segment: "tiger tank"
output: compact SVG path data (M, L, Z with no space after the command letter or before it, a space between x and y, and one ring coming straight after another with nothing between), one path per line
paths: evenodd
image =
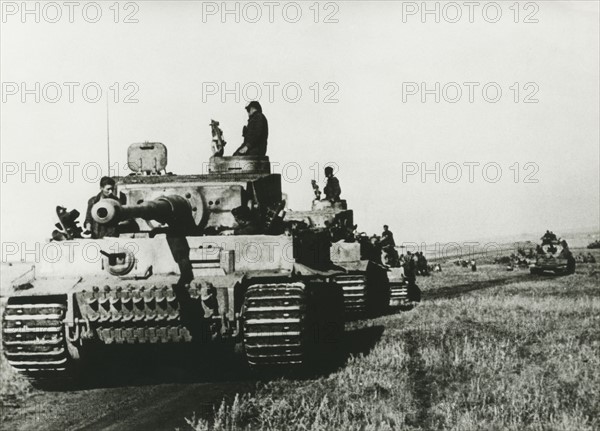
M130 145L128 152L128 164L133 173L115 178L115 198L98 199L89 212L96 226L112 226L115 236L87 239L77 221L78 211L57 207L58 222L52 243L58 257L41 261L12 283L2 319L3 351L10 365L33 380L42 381L71 375L85 359L90 348L118 349L120 345L159 345L165 349L182 345L208 350L217 343L241 347L248 365L257 368L271 367L298 368L321 362L340 337L344 327L343 290L338 277L347 273L331 262L329 232L317 226L303 228L291 227L286 221L280 174L272 173L268 156L221 156L222 152L213 154L206 173L179 175L166 173L167 147L158 141Z
M320 191L313 180L315 196L310 210L302 211L286 211L285 220L300 224L315 229L326 229L329 233L332 244L330 251L330 257L333 264L342 272L333 277L334 282L343 289L344 309L347 316L358 317L380 314L387 310L390 299L390 284L388 278L388 268L382 264L381 256L381 250L362 240L360 236L354 234L355 228L353 214L353 210L349 209L346 200L341 199L334 201L326 199L320 199Z

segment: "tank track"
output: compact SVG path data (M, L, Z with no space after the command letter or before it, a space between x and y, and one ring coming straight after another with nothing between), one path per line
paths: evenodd
M8 363L21 373L33 379L42 379L68 373L70 358L66 343L64 321L67 306L65 297L37 297L33 296L25 298L9 298L2 318L2 344Z
M93 333L85 335L91 338L97 338L105 344L133 344L187 342L193 341L189 329L181 324L180 307L172 287L167 286L159 287L155 286L147 287L112 288L106 285L102 290L96 286L90 291L83 291L75 294L82 317L88 322L89 330ZM200 296L197 288L192 287L188 289L191 299L196 299Z
M361 274L344 274L334 277L334 282L342 287L343 292L344 308L345 313L352 314L362 314L366 312L367 298L367 288L366 276Z
M243 337L244 347L248 363L252 366L277 365L300 365L306 360L307 297L305 284L300 282L290 283L256 284L249 287L246 293L242 314L244 319L243 328L244 333Z
M389 303L390 307L398 307L406 305L409 303L408 292L408 285L405 281L401 281L395 282L391 281L390 284L390 299Z
M389 302L389 306L393 308L411 308L417 305L421 300L421 290L416 284L410 287L408 281L404 280L402 281L394 281L390 282L390 287L391 293Z

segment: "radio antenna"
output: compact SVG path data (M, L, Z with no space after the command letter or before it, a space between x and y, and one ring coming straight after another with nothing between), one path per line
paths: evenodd
M106 107L106 124L107 130L106 128L107 140L107 161L108 165L107 170L107 176L110 176L110 145L109 124L109 97L107 92Z

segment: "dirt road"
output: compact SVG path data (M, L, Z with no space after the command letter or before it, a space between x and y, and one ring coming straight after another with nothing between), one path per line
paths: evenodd
M173 430L178 429L191 430L184 420L195 415L207 419L212 418L214 408L218 409L224 398L230 405L236 394L253 393L258 383L280 378L282 373L264 371L260 373L250 371L245 364L243 354L224 347L219 353L189 355L183 351L166 354L160 350L142 353L133 351L96 355L89 362L76 389L70 388L59 390L36 390L3 407L0 413L0 428L10 430ZM382 326L364 326L359 322L348 324L339 349L343 354L341 360L345 362L349 356L367 355L384 332ZM325 360L316 372L293 374L288 378L303 380L307 377L326 376L336 367L335 363L327 365Z
M92 370L85 371L92 377L84 379L83 388L72 390L35 390L22 401L9 406L3 406L0 416L1 429L14 430L159 430L190 429L184 420L195 415L209 419L213 412L213 407L218 408L223 399L232 400L236 393L253 392L256 383L239 359L230 354L227 358L209 357L204 363L179 365L169 364L140 364L130 363L124 367L119 359L111 358L102 364L95 363Z

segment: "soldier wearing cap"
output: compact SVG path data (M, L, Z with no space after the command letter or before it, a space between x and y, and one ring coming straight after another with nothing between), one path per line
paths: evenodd
M394 239L393 234L389 229L389 225L384 225L383 228L384 229L381 235L382 241L381 239L382 245L382 247L395 247L395 243Z
M245 108L248 113L248 124L243 129L244 143L234 152L234 156L244 155L265 156L267 150L268 128L268 123L266 118L262 112L262 107L258 101L251 101Z
M341 188L338 179L334 176L333 171L333 167L327 166L324 170L325 176L327 180L324 188L325 200L328 200L332 202L340 202Z

